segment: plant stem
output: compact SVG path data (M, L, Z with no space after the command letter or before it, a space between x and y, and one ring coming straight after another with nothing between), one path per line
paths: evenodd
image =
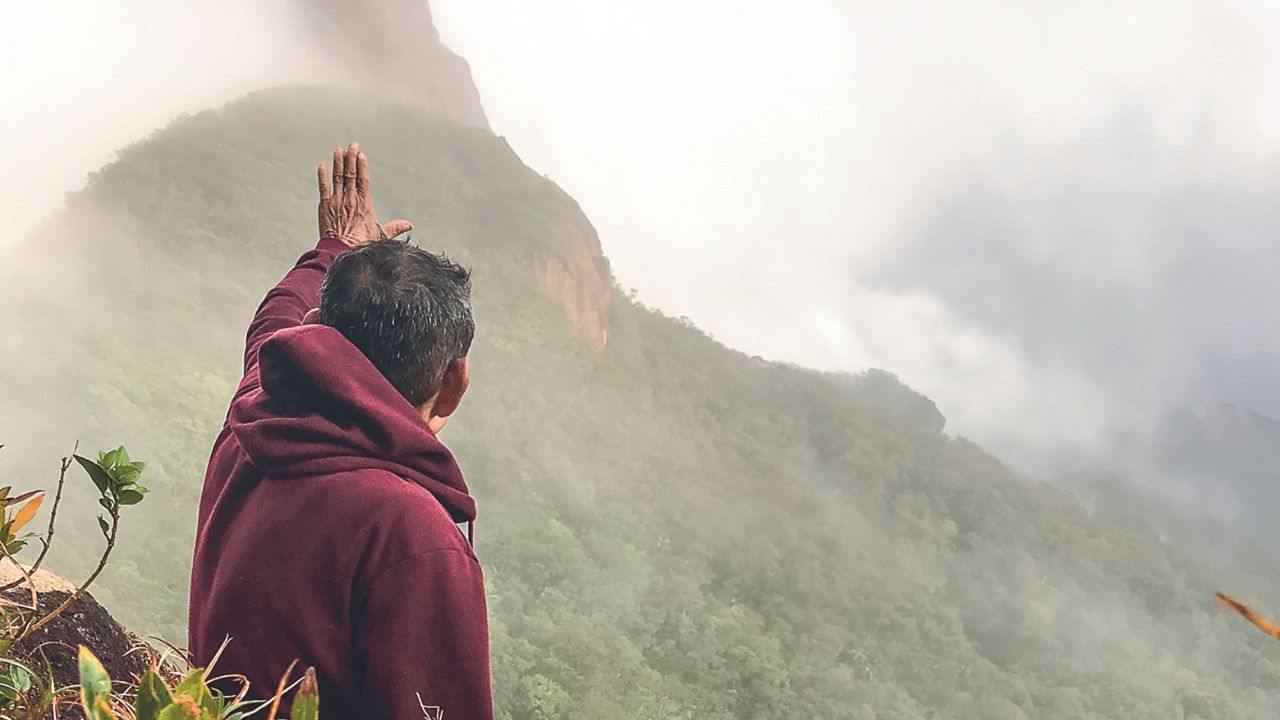
M60 473L54 502L51 508L49 521L45 537L41 539L42 549L35 561L27 572L26 582L30 582L30 577L36 573L49 551L55 530L55 522L65 482L65 476L72 462L72 458L78 449L78 441L77 441L70 456L61 459ZM15 587L24 580L19 579L0 587L0 593L4 592Z
M93 572L79 587L75 592L54 609L27 628L14 640L15 644L39 629L59 615L84 594L89 586L94 582L103 570L112 551L116 540L118 528L120 506L118 502L113 501L110 513L112 520L106 546L97 566Z

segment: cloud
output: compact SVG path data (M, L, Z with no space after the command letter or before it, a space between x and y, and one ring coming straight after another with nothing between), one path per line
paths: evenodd
M231 0L210 4L177 3L166 0L138 0L127 5L83 0L61 0L56 3L20 3L6 8L6 23L15 30L0 48L0 66L6 67L5 108L0 114L0 135L5 141L10 170L0 182L0 213L5 219L0 234L0 248L24 236L34 224L61 204L62 194L83 187L88 174L106 163L116 150L139 140L181 112L194 112L222 103L265 84L306 81L319 75L314 59L303 49L304 37L295 32L292 12L285 0Z
M729 344L762 355L828 369L888 368L938 401L954 429L995 446L1051 436L1085 444L1129 422L1147 406L1185 395L1211 395L1280 414L1280 388L1267 313L1277 299L1270 283L1280 115L1280 5L1250 0L1124 0L1114 3L774 0L628 4L575 1L435 0L433 7L443 40L471 62L491 123L529 163L577 197L598 227L621 283L671 314L688 316ZM0 127L18 171L0 181L1 244L20 235L121 147L182 112L213 106L256 87L335 77L315 24L300 22L294 0L232 0L205 8L142 0L125 13L92 0L14 7L21 32L0 51L17 111L0 113Z
M1155 405L1206 395L1280 413L1275 344L1264 330L1274 298L1266 270L1275 264L1277 150L1280 146L1280 10L1271 3L1132 0L1110 3L909 0L901 3L779 2L651 4L629 11L573 0L526 6L491 0L441 0L436 6L445 39L471 61L494 125L535 166L566 186L595 220L621 281L666 311L691 318L731 345L767 356L835 370L885 366L938 400L952 427L1000 449L1054 442L1089 445L1148 420Z

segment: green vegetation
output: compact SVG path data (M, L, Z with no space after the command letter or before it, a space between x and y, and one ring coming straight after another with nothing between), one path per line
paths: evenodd
M112 679L97 658L86 647L79 648L80 700L85 717L91 720L116 720L122 717L132 720L240 720L257 712L263 703L227 697L208 685L205 670L192 669L172 685L157 667L150 669L130 684L132 697L113 697ZM317 720L319 701L315 670L309 667L298 686L292 700L292 720ZM264 720L276 720L282 694L288 686L282 681L264 716Z
M318 716L318 690L314 668L308 668L299 683L288 685L292 665L269 700L246 700L243 692L231 698L209 685L208 669L194 668L180 674L175 667L183 658L152 653L150 666L136 677L122 679L123 694L114 696L112 678L93 652L83 645L78 648L79 685L60 685L43 646L51 640L35 633L73 607L106 566L116 542L122 507L139 504L149 490L138 483L146 464L132 460L123 446L100 454L96 461L76 454L62 459L55 499L50 509L47 528L42 535L18 535L37 515L46 493L36 489L10 498L11 486L0 487L0 562L11 563L18 578L0 587L8 595L0 596L0 719L55 720L76 704L90 720L114 720L122 716L131 720L239 720L267 708L266 720L275 720L284 694L298 688L292 699L292 720L315 720ZM51 549L68 470L75 461L85 472L97 491L98 503L107 514L97 519L105 544L94 572L59 603L48 608L39 601L38 583L32 579ZM32 564L18 564L25 559L16 557L32 537L40 541L41 551Z
M55 498L50 509L47 528L43 534L20 534L37 515L45 496L44 490L33 490L11 497L12 486L0 487L0 562L11 564L17 579L0 586L0 591L10 593L0 597L0 718L26 718L30 720L58 716L57 708L66 706L74 689L58 686L42 649L32 644L44 642L36 632L64 613L87 591L107 563L115 544L122 506L139 504L147 489L137 483L146 464L132 460L123 446L101 454L96 461L76 454L62 459ZM100 552L96 570L61 602L51 607L41 607L33 578L52 547L58 510L62 500L67 472L73 460L85 471L97 490L99 504L111 519L109 523L100 515L98 520L106 545ZM25 559L17 557L33 537L40 542L41 552L30 565L18 564Z
M575 203L488 133L435 122L408 108L372 100L347 109L327 105L322 91L291 89L257 94L224 109L179 119L102 170L10 262L10 277L0 279L0 390L7 399L0 434L28 456L58 456L38 439L128 437L158 481L98 586L97 595L134 630L182 639L195 511L204 466L238 376L243 332L260 297L313 241L314 167L338 144L357 137L373 160L379 213L416 222L415 241L473 267L478 328L471 394L443 437L459 457L480 505L476 545L489 582L498 717L514 720L647 718L1004 719L1268 719L1280 705L1280 647L1214 607L1215 575L1139 528L1088 512L1067 492L1020 478L969 441L945 436L933 406L883 373L861 378L824 374L747 357L615 290L610 305L609 344L597 353L575 336L563 310L536 289L531 257L574 252L582 217ZM12 457L2 457L5 473L35 472ZM69 544L97 542L74 522ZM58 563L65 574L90 567ZM67 513L95 511L69 502Z

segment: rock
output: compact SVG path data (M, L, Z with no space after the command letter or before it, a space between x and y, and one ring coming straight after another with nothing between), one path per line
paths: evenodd
M540 288L564 308L576 333L597 349L603 348L607 342L608 322L608 303L611 285L611 273L608 259L601 252L599 239L591 225L585 221L576 228L573 251L562 255L534 259Z
M130 682L149 667L158 654L146 642L123 627L87 592L58 616L14 648L14 656L37 672L44 672L41 652L47 660L55 682L59 686L75 685L79 683L77 654L79 645L84 644L99 658L113 679L118 682ZM37 598L37 605L42 615L57 607L75 592L75 586L55 574L40 569L33 577ZM30 590L25 583L0 593L7 600L29 605L31 600ZM3 560L0 564L0 587L22 578L11 561Z

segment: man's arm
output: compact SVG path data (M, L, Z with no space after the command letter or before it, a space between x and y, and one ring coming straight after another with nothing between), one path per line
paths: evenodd
M482 572L476 560L464 550L441 548L387 570L374 580L356 621L356 649L358 665L363 671L358 716L368 718L426 718L430 720L493 720L487 617Z
M350 248L334 236L321 239L315 248L302 255L294 266L275 287L270 290L256 312L247 334L244 361L244 368L246 375L256 366L260 347L276 331L301 324L306 313L319 305L320 287L325 274L337 255Z
M320 241L316 248L303 255L292 270L269 292L257 311L247 334L244 365L246 375L255 368L261 344L277 330L301 324L306 313L319 305L320 287L325 274L337 255L346 250L383 238L394 237L413 228L407 220L396 220L379 226L372 204L371 180L367 158L354 141L345 149L334 150L332 181L328 169L322 162L316 169L320 196L318 209Z

